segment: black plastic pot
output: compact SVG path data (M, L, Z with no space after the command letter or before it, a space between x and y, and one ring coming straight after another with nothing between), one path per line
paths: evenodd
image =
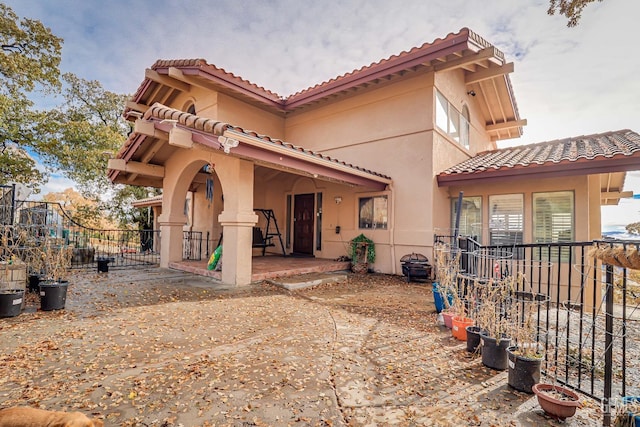
M33 275L28 275L28 288L29 292L38 292L39 290L40 276L31 274Z
M517 390L528 393L533 393L532 386L540 382L540 374L542 357L534 357L530 358L517 354L517 346L512 346L507 348L508 362L508 385Z
M466 327L467 339L467 348L466 346L467 351L473 353L477 351L480 347L481 339L480 337L482 329L478 326L473 325Z
M22 308L24 295L24 290L2 290L0 293L0 317L14 317L20 314Z
M110 261L110 259L108 258L98 258L97 261L97 271L100 272L108 272L108 265Z
M501 338L499 342L494 338L485 335L481 335L482 349L482 363L489 368L497 370L505 370L508 366L508 358L506 350L510 345L511 339L509 338Z
M66 297L68 285L68 281L46 281L40 283L40 294L41 310L48 311L64 309L66 301Z

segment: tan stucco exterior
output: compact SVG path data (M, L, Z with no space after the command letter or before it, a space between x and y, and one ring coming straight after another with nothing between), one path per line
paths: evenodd
M377 257L371 268L382 273L400 273L400 257L413 251L432 257L434 234L445 233L451 226L451 200L462 190L465 196L481 196L486 211L490 194L524 193L524 242L531 242L531 193L546 191L572 191L575 195L575 240L600 238L600 176L583 175L559 179L517 179L450 187L438 185L437 174L483 151L496 149L495 139L518 136L525 121L519 118L510 83L501 73L502 66L508 68L501 53L492 48L469 52L466 46L457 57L448 53L429 67L409 64L405 70L383 78L373 78L330 96L314 90L293 97L291 102L306 96L311 100L291 108L264 91L238 80L234 87L209 77L191 77L161 62L157 67L177 82L165 77L141 86L131 110L147 111L139 121L155 121L138 147L136 138L118 155L137 168L125 178L112 175L112 180L159 186L163 189L162 206L157 221L162 237L161 266L181 260L182 231L197 231L208 237L210 252L224 234L222 281L242 285L251 281L251 256L261 254L261 249L251 249L253 226L266 227L265 219L253 209L273 209L285 248L277 240L267 251L276 254L294 252L296 239L295 202L298 195L313 195L311 256L333 259L348 254L348 242L362 232L375 242ZM444 95L453 109L469 112L469 148L463 147L436 126L436 90ZM378 196L387 196L386 228L359 228L359 199ZM195 116L186 115L175 132L160 118L151 116L148 110L155 101L179 112L195 106ZM335 167L340 173L368 179L362 185L314 173L318 155L341 160L321 165L325 171ZM490 96L474 73L494 79L495 94ZM196 125L205 119L216 120L221 128L202 130ZM213 199L205 198L205 180L213 180ZM221 151L225 138L237 139L236 145ZM159 87L170 87L174 91L160 97ZM155 158L163 170L144 165ZM301 148L285 149L282 140ZM207 164L213 167L212 175L202 171ZM190 197L189 211L185 213L185 198ZM489 126L489 117L503 116ZM300 165L300 161L311 162L309 168ZM327 83L327 92L337 83ZM149 178L137 177L147 171Z

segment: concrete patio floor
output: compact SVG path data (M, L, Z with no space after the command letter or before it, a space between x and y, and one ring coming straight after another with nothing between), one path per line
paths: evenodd
M537 426L541 425L592 426L603 425L597 403L583 397L583 408L565 423L546 418L531 395L515 392L507 386L506 373L489 370L444 328L437 325L430 284L405 283L403 278L376 274L357 276L349 274L335 282L292 291L264 282L241 288L227 287L209 278L171 270L141 269L103 273L78 273L72 278L65 310L52 312L37 311L37 296L28 297L26 310L16 318L0 319L0 407L28 405L58 410L77 410L103 418L106 426L422 426Z

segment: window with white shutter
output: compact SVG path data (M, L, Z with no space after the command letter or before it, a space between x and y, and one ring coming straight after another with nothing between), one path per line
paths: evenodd
M546 243L569 242L574 241L574 193L571 191L563 191L559 192L533 193L533 236L535 243ZM559 258L557 248L552 248L551 256L553 261ZM568 260L568 249L563 250L561 260Z
M507 195L497 195L489 196L489 229L490 245L503 246L511 246L523 243L523 194L509 194Z
M459 236L470 236L476 241L481 242L482 220L482 197L478 196L472 197L463 197L460 211ZM451 229L455 229L458 197L451 199L452 208L451 209Z

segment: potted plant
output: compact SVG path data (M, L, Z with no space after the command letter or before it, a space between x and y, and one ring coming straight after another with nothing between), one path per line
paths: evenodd
M439 243L434 248L434 256L436 280L433 285L434 299L439 316L438 321L453 331L453 320L456 316L464 318L466 313L464 302L460 297L458 290L458 278L460 266L460 251L456 249L452 249L445 244Z
M71 246L58 243L55 238L48 238L45 242L42 252L44 279L40 284L40 293L41 309L44 311L63 309L65 307L68 282L65 278L70 268L73 251Z
M26 273L26 266L22 260L17 256L19 245L19 236L17 236L13 227L9 226L3 226L0 231L0 317L13 317L20 314L23 304Z
M374 242L363 234L361 234L350 240L350 256L352 263L352 272L362 274L368 272L368 266L375 261L376 255Z
M508 385L517 390L528 393L533 393L532 387L540 381L541 364L544 358L544 350L537 340L537 328L534 315L538 306L547 300L548 296L530 291L515 291L509 307L510 330L509 334L515 344L507 348L508 362ZM516 277L517 289L522 289L525 281L523 274L519 273Z
M508 276L504 278L490 279L484 284L480 285L476 291L479 296L479 300L476 317L476 323L481 329L482 363L487 367L498 370L506 370L508 365L508 359L506 349L511 345L511 338L509 334L509 321L506 310L509 302L509 297L513 284L513 276Z

